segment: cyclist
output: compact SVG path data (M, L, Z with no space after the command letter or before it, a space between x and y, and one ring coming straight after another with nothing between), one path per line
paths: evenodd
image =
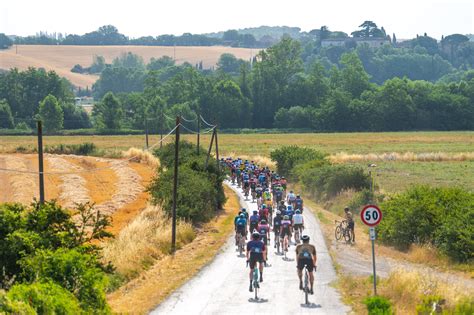
M247 172L244 172L242 176L243 182L243 190L245 193L247 197L250 189L250 178Z
M260 239L267 245L270 238L270 227L266 220L264 219L262 219L258 225L258 229L257 229L260 234Z
M278 210L283 213L287 212L286 211L286 206L284 201L282 200L278 206Z
M293 214L292 220L293 228L295 232L295 242L299 243L299 239L297 239L297 236L296 231L298 231L300 237L302 234L302 232L304 228L304 220L303 215L302 215L300 210L296 210L294 216Z
M351 242L355 243L355 236L354 229L355 225L353 217L353 215L350 211L349 207L346 206L344 210L345 212L345 217L347 221L348 225L349 233L350 231Z
M309 273L310 285L310 294L314 294L313 288L314 280L314 276L313 272L316 268L317 258L316 253L316 249L314 245L309 244L310 238L308 235L303 235L302 238L303 244L299 244L296 248L297 266L297 272L299 279L300 284L299 285L300 290L303 290L302 275L302 271L306 265Z
M281 202L283 199L283 189L279 184L275 190L275 203L277 204L281 203Z
M250 180L250 187L252 198L252 200L257 199L255 198L256 196L256 188L257 182L256 178L252 175L251 179Z
M235 235L236 242L236 246L238 246L238 237L239 233L245 240L247 233L247 221L244 214L242 213L240 213L240 214L236 220L235 221L235 227L236 237Z
M249 215L247 211L246 212L246 208L242 208L241 213L243 213L244 214L247 221L249 220Z
M276 249L277 243L276 245L277 240L277 236L281 235L280 234L280 230L282 218L281 213L282 212L278 211L277 210L276 215L273 220L273 229L275 238L275 242L274 246Z
M295 202L294 200L295 210L300 210L302 214L304 206L303 203L303 199L300 197L299 193L296 197Z
M257 210L254 210L253 213L254 214L250 216L249 221L250 232L253 233L256 228L257 228L260 218Z
M281 180L281 184L284 191L286 192L287 186L287 181L284 176L283 178L282 176Z
M264 192L263 193L263 197L265 201L270 201L271 203L271 199L272 199L270 191L269 192L268 188L265 188Z
M294 213L295 213L292 205L288 205L286 210L285 213L289 218L290 222L292 220Z
M259 211L259 219L262 220L267 220L269 215L269 211L268 207L264 204L263 203Z
M250 266L250 270L249 277L250 281L249 292L253 292L252 282L253 278L253 272L257 262L259 263L260 278L260 282L263 282L263 263L266 257L266 247L264 243L260 239L260 235L257 231L252 234L252 240L247 243L246 253L247 261Z
M256 195L257 199L261 197L262 197L263 193L263 189L261 185L259 184L258 184L255 190L256 191Z
M296 196L292 190L290 190L290 192L287 196L287 203L290 205L292 205L296 199Z
M282 248L286 251L288 251L288 247L290 246L290 242L289 241L291 238L292 233L291 232L292 228L291 221L287 215L286 214L283 218L282 222L281 220L280 235L282 246ZM285 236L288 236L288 242L286 245L285 242Z

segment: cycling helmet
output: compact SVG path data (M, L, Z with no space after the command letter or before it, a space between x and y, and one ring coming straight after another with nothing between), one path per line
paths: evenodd
M257 210L253 210L253 214L257 214L259 212Z
M344 211L349 211L350 210L349 207L346 206L344 209Z
M255 239L259 239L260 238L260 234L259 233L255 231L255 232L252 233L252 238Z
M293 193L292 189L291 191L290 189L290 193Z
M297 209L295 213L297 214L301 214L301 212L298 208L298 211Z
M281 211L278 210L276 213L276 215L281 215Z
M242 208L241 210L242 212L246 212L246 208Z
M264 218L262 221L261 219L261 224L267 224L267 222Z
M289 216L287 215L286 214L283 218L285 219L283 220L289 220Z
M262 204L262 209L266 208L266 204Z
M301 238L302 241L305 242L309 242L310 238L308 235L303 235Z
M245 216L242 212L239 216L239 217L244 218L245 218Z

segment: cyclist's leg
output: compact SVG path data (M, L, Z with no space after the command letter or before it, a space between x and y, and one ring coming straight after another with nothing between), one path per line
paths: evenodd
M302 268L300 260L298 258L297 263L297 273L299 280L299 287L301 291L303 289L302 278L302 269L304 268Z

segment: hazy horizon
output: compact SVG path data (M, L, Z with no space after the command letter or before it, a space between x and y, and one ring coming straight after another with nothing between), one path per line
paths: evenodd
M110 24L116 26L120 32L132 38L167 34L180 35L184 33L200 34L263 26L280 26L299 27L303 31L309 31L327 25L331 31L343 31L349 34L353 31L365 20L372 20L380 27L384 27L388 34L395 33L399 39L413 38L418 34L427 34L438 39L442 36L455 33L474 34L474 5L472 1L465 0L443 1L431 1L427 0L411 1L406 0L392 1L361 0L357 2L337 0L330 3L319 4L301 0L286 1L282 0L264 0L257 2L245 0L223 4L215 0L188 1L183 0L161 3L149 3L145 0L135 0L133 8L123 1L101 1L83 0L80 6L72 7L59 0L45 0L40 2L32 0L19 0L0 4L0 33L22 36L34 35L39 32L77 34L81 35L96 30L101 26Z

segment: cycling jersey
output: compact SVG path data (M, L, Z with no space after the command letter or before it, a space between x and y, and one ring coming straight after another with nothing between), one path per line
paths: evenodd
M262 241L258 240L252 240L247 243L247 251L248 251L252 254L260 254L264 252L265 250L265 245Z
M264 198L267 200L271 200L271 196L270 192L267 191L263 193Z
M256 190L257 197L261 197L263 192L263 189L261 187L257 187Z
M259 210L259 217L262 218L268 218L268 214L269 212L267 208L263 208Z
M294 211L291 209L290 209L286 211L285 214L285 215L289 216L289 220L293 220L292 219L294 215Z
M293 193L289 193L288 196L288 201L291 203L295 201L296 199L296 195Z
M270 228L268 224L259 224L257 229L259 233L263 236L264 235L266 235Z
M238 227L246 227L247 223L247 220L244 218L240 218L240 217L236 219L235 224Z
M264 174L260 174L258 178L259 182L262 184L265 182L266 178Z
M292 220L293 218L293 223L296 225L302 225L303 223L303 215L299 214L294 214Z
M283 192L282 191L278 189L275 193L276 201L279 202L281 201L283 196Z
M295 209L303 210L303 200L300 198L296 198L295 201Z
M273 221L274 230L275 232L279 232L280 227L281 225L282 217L278 215L276 216L275 217Z

